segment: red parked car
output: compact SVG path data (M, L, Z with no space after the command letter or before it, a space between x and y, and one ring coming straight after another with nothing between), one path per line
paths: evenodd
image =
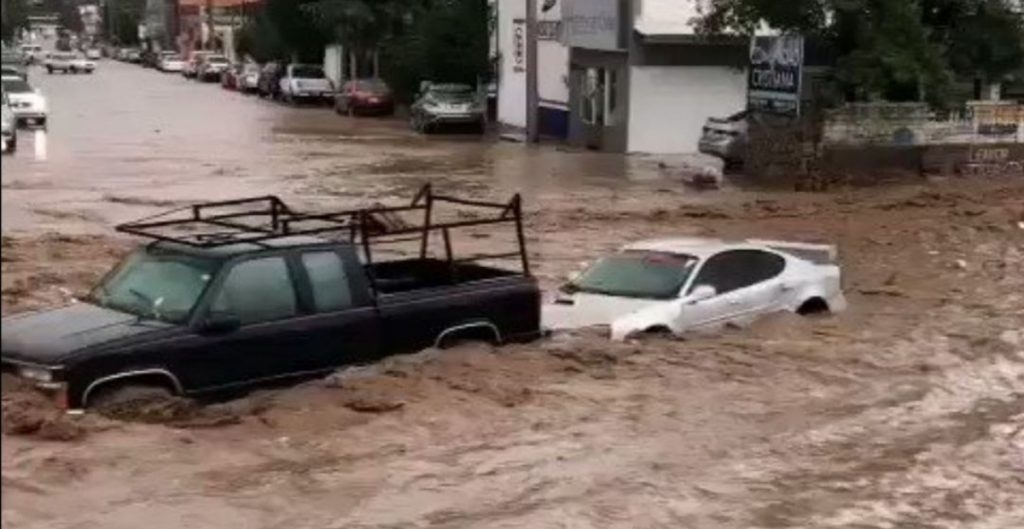
M233 64L226 69L221 75L221 84L222 88L232 90L237 90L239 85L239 79L243 66L240 64Z
M390 89L385 82L379 79L362 79L354 81L345 82L335 98L335 111L339 114L346 114L350 115L363 114L390 115L394 113L395 107L393 95Z

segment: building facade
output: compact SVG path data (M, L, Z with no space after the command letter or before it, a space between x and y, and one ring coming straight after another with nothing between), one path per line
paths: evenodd
M497 118L500 130L507 133L520 134L525 131L527 119L527 103L526 4L525 0L498 0L492 4L496 14L492 37L492 58L496 65L497 79ZM537 58L539 109L539 130L542 137L564 140L569 137L569 50L563 39L562 11L565 0L537 0Z

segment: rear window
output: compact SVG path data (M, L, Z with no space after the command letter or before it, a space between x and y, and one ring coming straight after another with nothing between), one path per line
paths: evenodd
M4 93L25 93L33 91L31 87L25 80L8 79L2 81L2 85Z
M292 76L298 78L306 78L315 79L324 78L325 74L322 68L314 66L294 66L292 70Z
M569 292L584 292L611 296L646 299L676 299L694 269L698 259L690 255L647 251L626 251L602 259L589 268L576 279L562 288Z

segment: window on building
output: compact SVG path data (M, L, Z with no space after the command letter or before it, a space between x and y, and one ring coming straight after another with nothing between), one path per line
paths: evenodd
M591 125L611 126L615 124L615 116L618 88L618 77L615 70L609 70L601 68L590 68L585 71L582 94L581 116L584 123Z

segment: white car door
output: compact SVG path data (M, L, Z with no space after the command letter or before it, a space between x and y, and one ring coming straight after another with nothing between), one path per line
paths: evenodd
M715 288L716 295L707 299L685 303L681 312L682 327L686 329L715 329L729 323L741 325L748 324L759 315L781 309L780 302L789 286L780 281L787 262L784 258L774 253L756 249L737 249L723 251L707 259L697 274L686 295L690 295L698 286L706 285Z

